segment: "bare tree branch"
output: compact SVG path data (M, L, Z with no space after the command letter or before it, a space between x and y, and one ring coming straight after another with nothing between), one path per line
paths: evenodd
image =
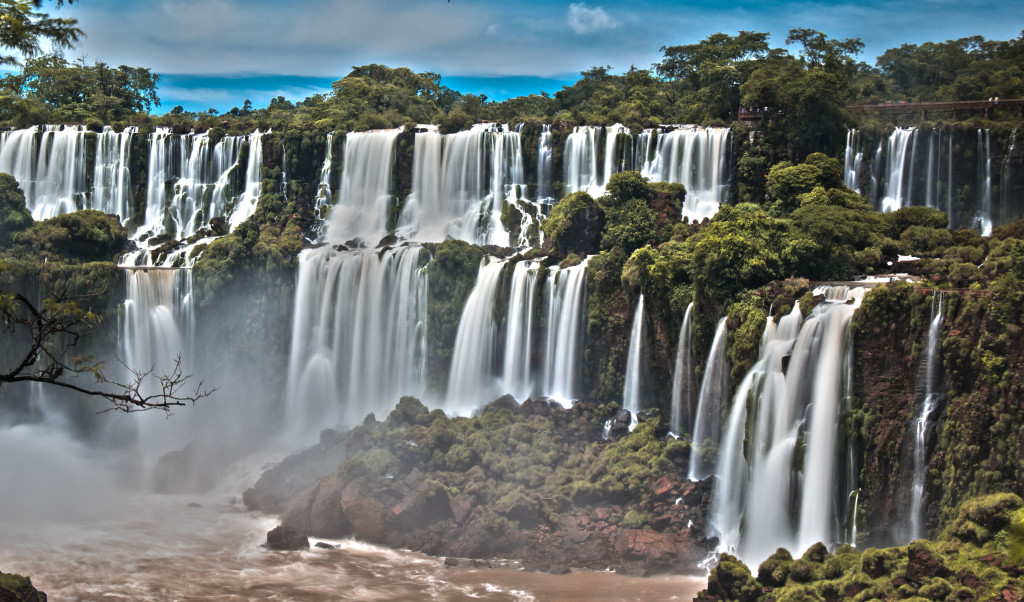
M125 382L106 377L103 363L96 361L90 356L69 356L70 350L76 346L85 332L99 322L99 316L83 310L67 298L66 291L49 295L39 307L20 294L7 294L0 290L0 330L5 334L4 341L10 341L7 352L14 352L10 368L0 368L0 387L7 383L37 382L72 390L85 395L104 398L112 404L107 410L131 412L155 409L170 411L173 407L189 405L212 394L216 389L205 388L202 380L190 388L191 375L184 374L180 353L168 372L157 373L154 365L146 371L131 367L118 358L129 379ZM68 378L93 374L95 387L80 384Z

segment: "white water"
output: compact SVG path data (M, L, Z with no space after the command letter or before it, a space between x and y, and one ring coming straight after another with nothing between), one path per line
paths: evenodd
M444 409L449 413L464 414L496 398L502 394L498 380L494 375L495 350L499 326L495 317L495 297L504 263L485 256L481 261L476 285L470 294L464 307L457 332L448 384L447 398Z
M863 151L860 144L860 135L857 129L852 128L848 130L846 146L844 157L844 185L849 188L859 193L861 192L858 183L858 178L860 171L863 158Z
M927 463L927 444L929 435L934 425L932 415L942 400L939 380L941 372L940 354L941 332L944 323L943 308L943 293L934 293L932 303L932 313L928 332L926 352L919 377L923 382L918 385L923 389L918 411L912 422L913 438L913 474L911 486L911 510L909 522L910 542L926 536L923 520L926 505L925 486Z
M262 133L257 130L247 137L249 151L245 176L245 186L241 195L237 198L235 206L230 215L230 230L233 230L246 220L255 212L262 187L262 178L261 171L263 159Z
M314 213L321 227L333 203L333 194L331 190L330 183L331 168L333 161L333 144L334 132L327 133L324 163L321 167L317 194L314 200Z
M550 125L546 124L542 126L542 131L538 139L537 183L538 187L536 198L540 202L550 203L554 201L553 181L553 143L551 129Z
M578 398L579 359L582 349L582 327L586 297L586 269L589 262L589 256L578 265L562 269L555 266L550 267L546 284L548 301L547 330L545 337L544 394L566 405L571 401Z
M644 305L644 298L641 293L637 303L632 324L628 350L623 392L623 408L629 411L633 416L632 421L636 422L636 414L643 409L643 400L641 388L643 353L643 343L644 321L643 317Z
M132 126L121 132L114 132L108 125L97 137L93 178L93 192L90 207L108 214L115 214L124 222L134 214L134 201L130 169L130 159L133 140L137 134L139 128Z
M504 391L521 401L530 396L534 388L535 375L532 370L531 356L533 348L534 312L536 297L535 293L540 264L536 261L520 261L513 267L506 322L506 328L502 379Z
M688 478L692 480L701 480L713 474L714 464L707 458L708 452L718 447L721 431L720 425L723 406L729 391L729 365L725 355L727 340L727 318L723 317L719 321L705 367L698 400L698 404L693 432Z
M991 165L991 141L988 129L979 129L977 133L978 179L978 187L977 212L974 218L975 229L983 236L991 236L993 224L992 216Z
M683 184L687 192L682 211L683 217L693 221L700 221L714 216L725 199L728 177L726 162L730 132L728 128L688 126L660 134L657 138L657 158L650 168L650 179Z
M677 345L677 351L673 374L673 384L671 406L671 419L670 428L674 434L693 433L693 423L697 412L696 401L698 397L695 388L695 379L692 353L693 331L691 317L694 303L690 302L686 309L681 327Z
M781 546L800 554L816 541L831 545L844 541L846 514L849 495L836 480L837 464L848 459L837 440L838 415L847 402L850 355L853 351L848 326L865 290L838 287L816 290L827 299L803 323L798 305L776 326L769 318L762 340L760 356L737 389L721 446L711 513L712 530L721 536L719 551L734 553L749 564L757 565ZM797 446L803 447L803 466L792 466ZM789 355L788 366L783 371L784 359Z
M356 238L371 246L387 233L387 221L393 203L392 192L392 171L395 160L394 153L395 142L402 129L365 132L353 132L346 135L344 145L344 163L340 186L325 237L332 242L339 244Z
M603 186L600 182L598 150L601 134L601 128L593 126L576 126L571 134L567 135L563 156L565 179L564 195L581 191L585 191L595 198L602 195L604 191Z
M40 220L75 211L85 207L88 194L86 186L85 138L86 132L84 126L59 126L47 125L0 133L0 171L14 176L25 194L26 204L34 220Z
M287 428L298 435L315 433L326 427L359 423L369 412L387 413L402 395L421 395L424 388L426 333L426 275L422 267L422 248L415 246L404 246L381 252L359 250L339 253L326 246L301 253L296 291L286 398Z
M885 195L881 202L881 210L885 212L895 211L910 204L909 193L908 189L912 182L912 160L908 165L907 158L907 149L912 147L917 135L917 128L895 128L888 140L886 172Z
M427 242L442 241L448 236L479 244L509 245L509 237L500 221L503 203L515 203L521 198L525 183L520 134L503 126L484 123L474 125L472 129L443 136L435 132L417 133L414 146L413 187L399 221L399 233L410 239Z

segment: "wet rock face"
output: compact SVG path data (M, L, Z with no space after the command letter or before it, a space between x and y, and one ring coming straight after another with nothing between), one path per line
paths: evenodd
M308 539L306 535L293 528L284 526L279 526L267 533L267 540L266 545L269 549L286 551L307 549L310 547Z

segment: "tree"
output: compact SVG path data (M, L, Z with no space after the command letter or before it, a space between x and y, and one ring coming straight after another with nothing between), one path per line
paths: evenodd
M20 293L10 294L0 289L0 329L6 341L25 342L23 350L15 350L15 360L0 371L0 389L6 384L22 382L36 382L72 390L84 395L104 398L112 404L110 409L129 412L157 409L168 411L174 407L192 404L214 392L204 388L202 380L193 388L188 388L189 375L183 373L180 355L167 373L155 374L154 369L138 370L122 364L131 376L126 383L106 377L104 363L94 361L91 356L69 355L87 331L99 322L98 315L82 309L62 293L51 294L38 307ZM93 375L95 386L79 384L68 377ZM157 380L153 385L151 377Z
M55 48L71 48L85 33L77 27L77 19L53 18L45 13L34 10L41 5L41 0L0 0L0 45L17 53L13 54L0 54L0 65L16 65L19 61L17 55L30 58L41 53L40 41L46 40ZM63 0L57 0L57 7L63 5ZM69 4L74 0L68 0Z
M26 208L24 196L15 179L7 174L0 174L0 342L0 388L9 383L36 382L73 390L85 395L104 398L112 404L111 408L127 412L151 409L169 409L195 402L211 394L200 381L193 390L187 387L190 376L183 374L180 357L167 373L155 374L153 369L141 370L125 367L130 376L125 383L106 376L104 364L84 355L72 355L79 343L101 319L97 314L81 308L69 290L83 288L78 299L89 299L88 293L97 290L109 290L110 282L104 283L103 274L111 274L116 268L106 260L123 247L126 234L115 217L89 210L71 213L34 223ZM16 289L37 290L48 287L40 276L43 266L52 271L55 267L70 272L77 268L77 277L65 277L49 288L59 289L42 295L42 301L35 302ZM83 264L60 266L68 257ZM78 378L93 376L92 384Z

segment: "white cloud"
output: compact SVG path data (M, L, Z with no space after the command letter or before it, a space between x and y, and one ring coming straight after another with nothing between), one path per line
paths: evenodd
M613 29L618 25L602 7L589 8L585 3L573 3L569 5L568 19L568 23L571 29L577 34L584 35L607 29Z

